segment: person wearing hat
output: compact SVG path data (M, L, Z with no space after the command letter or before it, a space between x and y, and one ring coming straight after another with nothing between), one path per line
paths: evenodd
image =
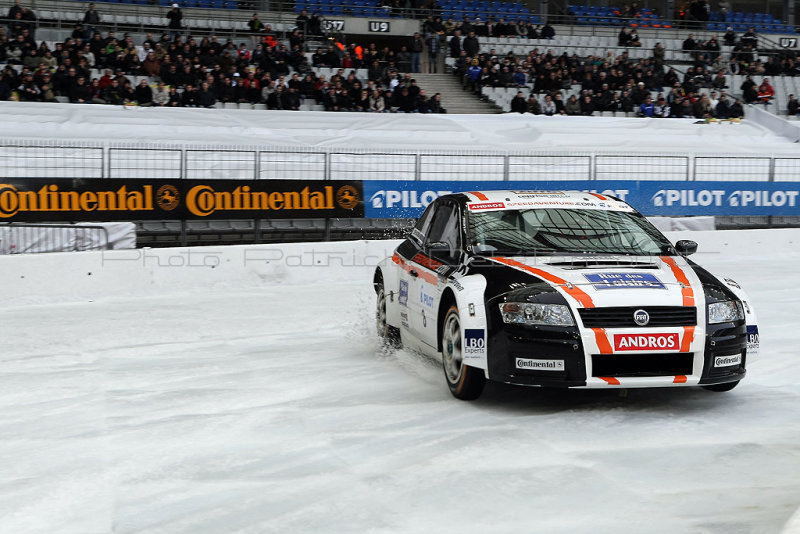
M736 43L736 35L732 27L728 26L724 35L723 34L723 39L726 45L730 46L734 46Z
M181 36L182 20L183 17L181 9L177 3L172 3L170 11L167 12L166 17L168 20L168 27L170 35L170 38L173 42L176 38Z
M633 102L635 106L639 106L644 103L649 94L645 86L644 82L640 81L632 91L630 95Z

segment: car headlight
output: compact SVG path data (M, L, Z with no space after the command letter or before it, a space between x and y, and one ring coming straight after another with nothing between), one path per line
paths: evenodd
M544 304L517 302L506 302L499 304L501 314L504 322L511 324L541 325L562 326L573 326L574 322L569 310L568 306L555 304Z
M708 305L708 320L709 324L713 324L727 322L731 322L744 319L744 312L740 301L724 301L713 303Z

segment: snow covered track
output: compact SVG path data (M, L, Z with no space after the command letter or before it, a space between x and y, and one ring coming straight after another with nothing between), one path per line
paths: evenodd
M553 391L490 385L479 402L463 403L450 397L439 364L405 351L382 353L374 335L371 268L393 244L386 242L152 250L149 259L130 251L0 257L1 288L5 301L0 320L4 348L0 355L0 533L212 532L518 532L779 533L800 504L800 394L797 350L800 295L800 230L729 232L685 232L671 236L699 241L698 263L741 282L754 300L761 324L762 358L739 387L723 395L700 390L630 390L627 397L604 391Z

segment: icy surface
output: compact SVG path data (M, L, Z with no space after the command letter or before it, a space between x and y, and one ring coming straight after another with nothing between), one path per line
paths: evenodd
M800 307L800 232L755 232L680 233L701 241L697 260L712 271L732 276L748 290L761 318L762 357L737 389L723 394L694 389L607 391L556 391L491 385L477 402L460 402L449 396L439 363L406 351L383 352L374 337L371 267L294 268L291 276L274 273L218 285L188 279L139 291L132 275L118 280L119 291L7 306L0 310L0 331L4 345L0 358L0 533L126 533L319 532L766 533L779 532L800 503L800 390L798 314ZM56 280L63 276L52 259L0 263L6 285L48 274Z

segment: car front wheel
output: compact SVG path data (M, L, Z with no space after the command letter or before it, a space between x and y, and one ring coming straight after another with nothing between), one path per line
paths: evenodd
M461 326L458 308L454 305L447 311L442 329L442 349L444 373L451 393L457 398L464 400L474 400L480 396L484 388L486 379L482 370L466 365L463 360Z
M378 335L381 339L384 346L397 348L401 346L400 334L399 329L388 324L386 319L387 315L387 297L382 280L378 285L377 290L376 319L376 327Z

